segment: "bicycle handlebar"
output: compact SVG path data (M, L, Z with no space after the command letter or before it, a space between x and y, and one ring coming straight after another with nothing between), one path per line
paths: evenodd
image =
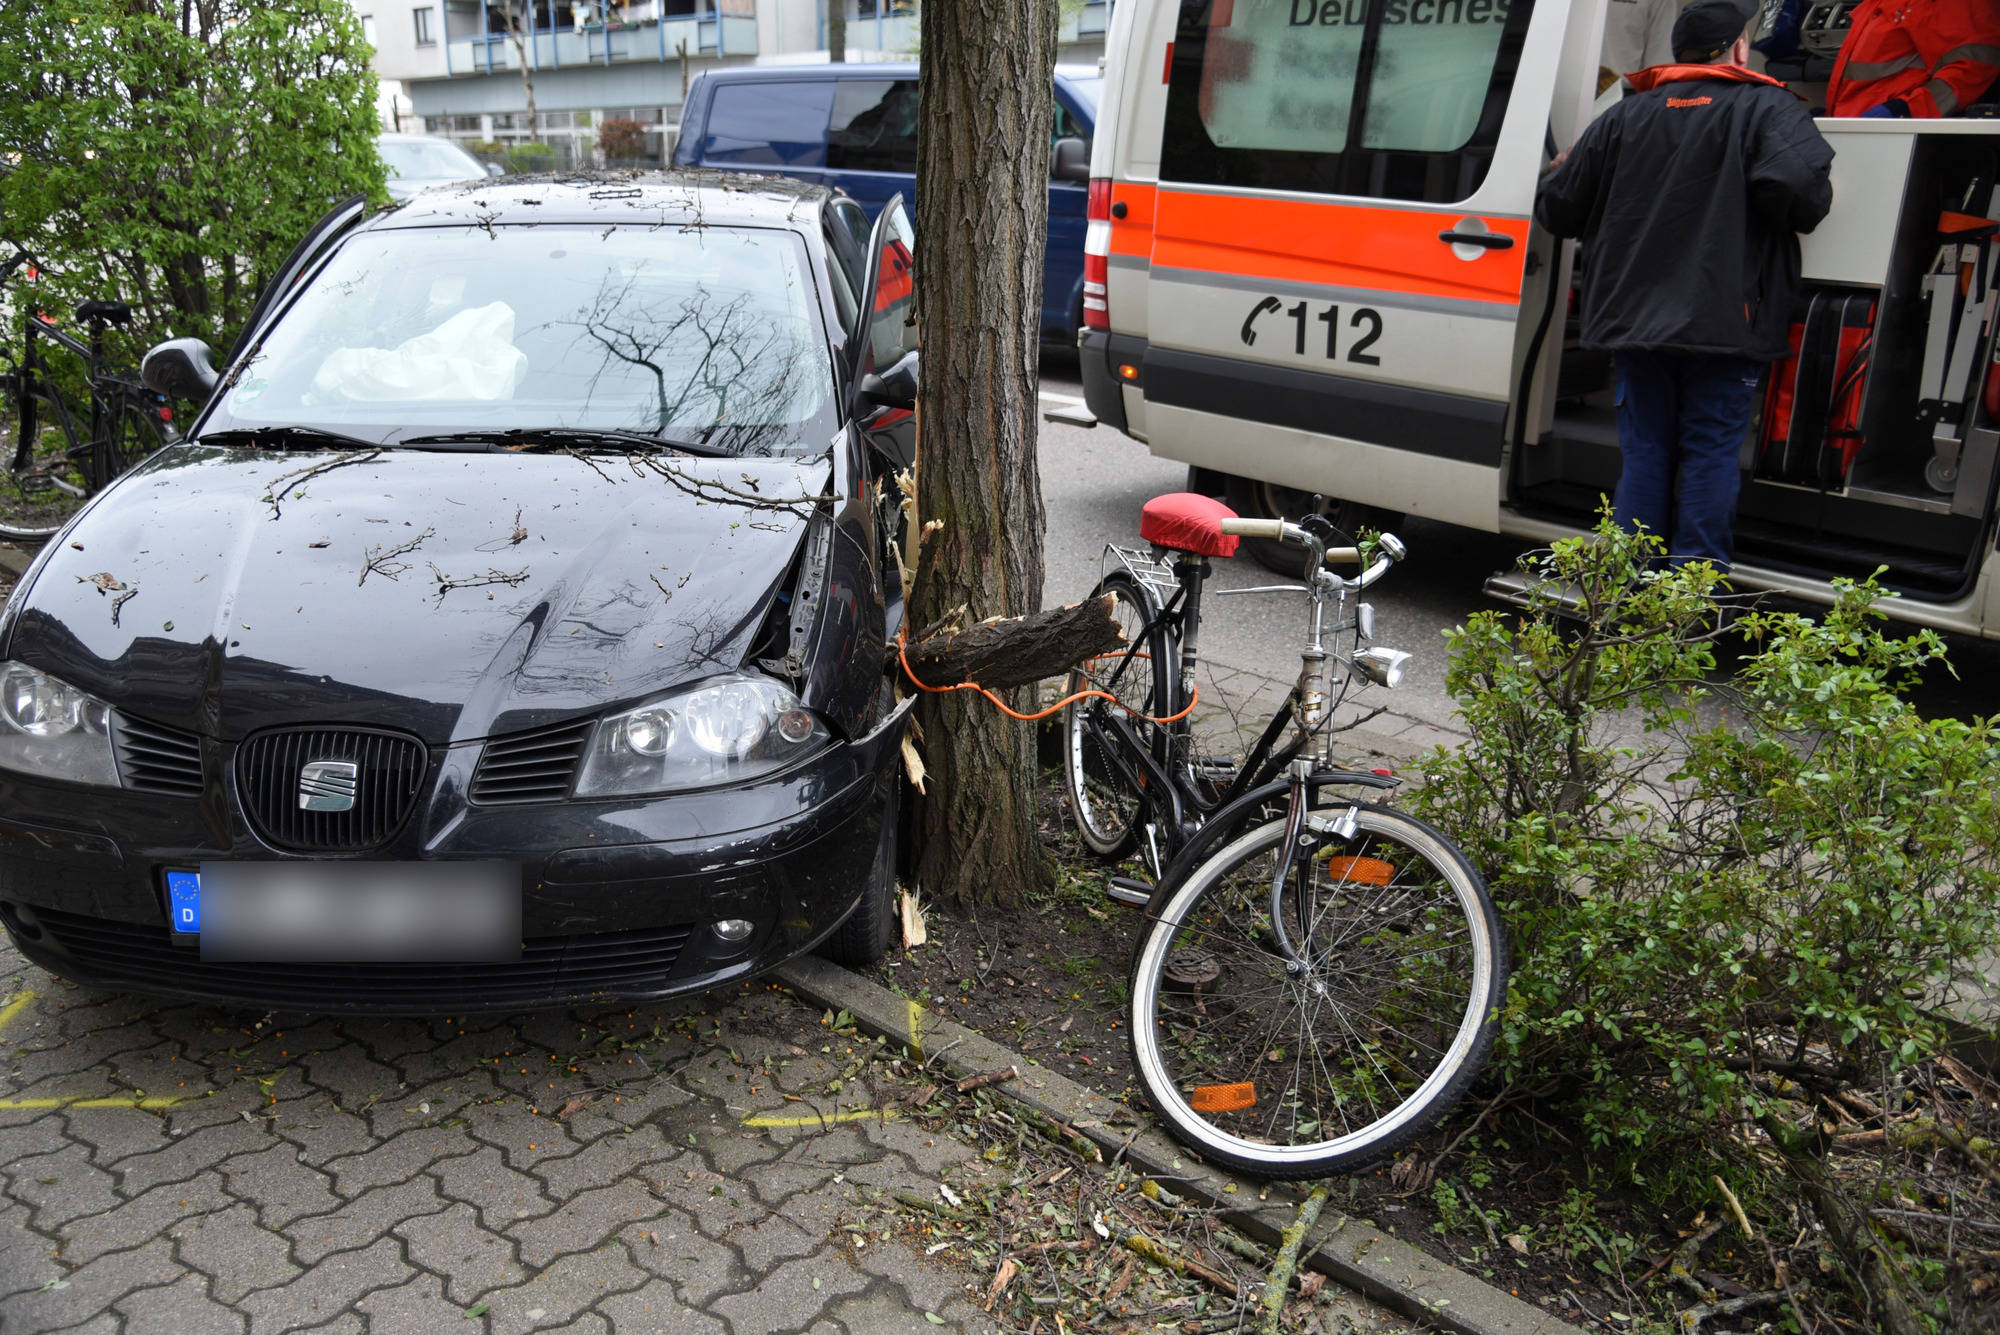
M1301 545L1318 554L1322 564L1340 562L1360 564L1363 556L1357 547L1349 546L1322 548L1320 539L1303 527L1279 519L1232 517L1220 521L1219 529L1222 534L1259 539L1269 539ZM1406 551L1402 543L1391 534L1383 534L1379 542L1377 559L1352 581L1357 587L1366 588L1380 578L1392 564L1402 559Z

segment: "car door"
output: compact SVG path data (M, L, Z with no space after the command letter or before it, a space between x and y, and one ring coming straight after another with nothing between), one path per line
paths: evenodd
M900 193L889 197L874 221L866 247L866 264L859 292L864 293L862 327L854 345L852 376L856 420L892 472L914 467L918 442L914 404L921 369L914 304L914 232Z
M1269 426L1268 449L1289 455L1265 471L1315 476L1324 449L1298 433L1334 439L1342 464L1392 457L1355 449L1356 442L1493 470L1493 487L1455 486L1464 510L1437 517L1492 527L1522 300L1529 222L1564 34L1565 0L1183 0L1166 64L1167 102L1156 198L1134 203L1151 214L1144 381L1148 425L1157 450L1188 459L1177 438L1211 431L1214 413Z
M1087 227L1087 181L1056 178L1052 151L1042 316L1044 337L1053 341L1072 341L1080 324L1084 235ZM1087 147L1091 138L1091 119L1059 84L1056 89L1053 135L1054 144L1066 139L1080 139Z
M836 82L823 79L716 79L709 99L701 142L694 148L694 157L701 165L731 170L784 175L815 183L825 180L827 124Z

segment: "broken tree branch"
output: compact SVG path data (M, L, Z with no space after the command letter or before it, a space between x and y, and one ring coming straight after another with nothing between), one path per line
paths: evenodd
M999 692L1063 674L1083 661L1124 648L1124 634L1112 615L1113 599L1107 596L1019 618L985 621L959 632L942 634L908 646L902 653L917 680L927 686L946 687L970 681ZM897 648L890 649L886 668L898 671Z
M1272 1265L1261 1300L1262 1314L1261 1330L1267 1335L1277 1335L1283 1307L1306 1240L1320 1216L1329 1194L1329 1187L1322 1181L1300 1204L1296 1221L1282 1234L1282 1245Z

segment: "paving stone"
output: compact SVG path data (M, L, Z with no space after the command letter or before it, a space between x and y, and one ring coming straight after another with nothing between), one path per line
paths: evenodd
M718 1298L706 1309L727 1321L733 1335L773 1335L777 1332L804 1329L842 1297L857 1294L868 1288L870 1280L831 1248L819 1255L793 1261L762 1277L752 1288Z
M826 1309L828 1318L845 1331L867 1332L871 1335L935 1335L946 1330L986 1332L997 1328L976 1309L962 1302L949 1305L940 1310L914 1303L898 1285L886 1280L878 1280L863 1293L834 1303ZM938 1317L941 1323L930 1321L927 1311ZM749 1335L740 1325L736 1335Z
M300 1162L321 1168L332 1159L364 1152L376 1143L367 1121L360 1116L341 1110L328 1095L319 1094L308 1100L300 1100L284 1107L279 1117L271 1123L272 1131L301 1149Z
M189 1274L173 1284L139 1290L117 1300L113 1307L124 1317L130 1335L169 1335L240 1335L246 1325L244 1317L209 1297L207 1282L198 1274Z
M438 1194L434 1180L421 1174L407 1182L372 1189L326 1213L298 1219L282 1230L293 1242L293 1255L298 1262L309 1265L334 1252L355 1249L391 1232L400 1222L439 1212L449 1204Z
M527 1271L518 1264L511 1241L480 1226L477 1212L471 1205L455 1204L445 1210L396 1224L393 1231L405 1241L410 1258L423 1268L445 1277L447 1296L462 1306L470 1305L478 1294L500 1287L516 1284L527 1278Z
M344 1313L329 1322L320 1325L299 1329L296 1335L369 1335L361 1318L357 1315L350 1313ZM401 1335L401 1332L379 1332L378 1335Z
M531 1169L545 1159L569 1157L583 1148L582 1143L569 1136L560 1123L528 1112L527 1107L518 1103L486 1106L479 1121L478 1140L501 1150L510 1165L518 1169Z
M618 1233L635 1265L650 1275L671 1281L683 1304L704 1310L715 1296L743 1288L755 1278L736 1248L703 1236L689 1215L675 1210L662 1218L629 1225Z
M341 1202L332 1191L328 1174L299 1162L300 1150L282 1139L263 1151L229 1158L220 1165L232 1194L256 1207L261 1223L267 1228L279 1229L298 1217L333 1211Z
M249 1292L287 1283L301 1272L291 1259L286 1239L259 1226L253 1208L240 1204L219 1214L205 1215L186 1222L170 1233L180 1260L211 1277L210 1295L218 1301L233 1306Z
M524 1285L480 1294L481 1299L491 1303L487 1318L492 1335L515 1335L543 1325L557 1325L573 1321L607 1294L622 1292L645 1283L647 1277L632 1265L623 1248L613 1243L593 1251L563 1256ZM530 1319L526 1313L538 1310L545 1315Z
M860 1252L852 1253L849 1259L857 1268L897 1284L914 1307L942 1314L944 1307L963 1297L962 1276L941 1264L926 1264L925 1259L902 1242L892 1239L872 1243Z
M596 1305L596 1311L608 1318L614 1331L621 1335L631 1332L671 1332L675 1335L730 1335L730 1328L721 1319L702 1310L704 1303L689 1299L684 1291L677 1295L675 1286L663 1279L654 1281L635 1291L606 1298ZM865 1331L854 1335L871 1335Z
M562 1199L581 1191L610 1186L644 1165L676 1157L678 1152L666 1143L657 1125L646 1125L629 1132L622 1130L596 1139L575 1154L563 1159L546 1160L537 1164L531 1174L543 1182L551 1197Z
M207 1172L190 1181L164 1184L110 1210L73 1220L59 1230L62 1261L81 1265L109 1252L134 1248L162 1234L179 1221L190 1216L225 1210L232 1204L218 1174Z
M54 1153L24 1158L6 1166L5 1173L11 1181L10 1196L34 1208L33 1225L44 1232L55 1230L67 1221L117 1208L122 1202L114 1188L112 1175L90 1163L86 1147L73 1143Z
M60 1286L16 1295L0 1303L0 1330L49 1333L106 1314L112 1303L134 1289L167 1283L187 1273L174 1257L166 1239L157 1239L137 1249L110 1254L68 1272Z
M12 1166L22 1159L55 1153L66 1147L70 1142L63 1119L52 1113L43 1113L31 1121L0 1127L0 1166Z
M353 1107L373 1097L384 1099L396 1097L403 1079L399 1071L384 1063L367 1057L349 1044L329 1050L304 1054L300 1065L312 1085L335 1097L341 1106Z
M522 1262L532 1269L549 1264L558 1255L593 1248L632 1221L660 1216L664 1206L650 1193L636 1183L628 1181L606 1188L578 1193L547 1216L520 1222L504 1231L517 1242Z
M336 1253L326 1257L286 1284L252 1293L234 1305L250 1318L250 1335L262 1335L320 1321L351 1309L363 1294L411 1277L415 1272L403 1261L397 1240L387 1236L361 1250Z
M335 1192L349 1198L376 1186L400 1182L446 1158L471 1154L479 1149L479 1143L463 1128L426 1127L407 1131L361 1153L332 1159L321 1167L333 1176Z
M507 1165L500 1149L488 1146L473 1154L434 1164L428 1171L439 1183L444 1195L454 1200L466 1202L478 1209L483 1227L498 1232L520 1219L542 1215L555 1208L556 1202L547 1196L538 1180Z
M586 1312L582 1317L568 1325L550 1331L547 1335L613 1335L611 1323L604 1317L594 1312ZM678 1332L692 1328L678 1324L673 1328Z
M872 1146L905 1156L919 1174L934 1178L942 1177L948 1168L978 1157L975 1149L948 1136L933 1135L914 1123L897 1120L854 1123L854 1130Z
M61 1280L69 1268L52 1259L57 1246L28 1227L30 1212L24 1205L10 1204L0 1205L0 1298L36 1289L47 1283Z
M165 1147L148 1153L133 1154L108 1163L122 1191L128 1196L138 1195L162 1183L187 1180L224 1159L269 1148L273 1142L271 1134L262 1124L253 1125L237 1119L175 1137Z
M71 1108L63 1109L61 1116L68 1128L70 1138L89 1145L93 1162L106 1166L133 1155L153 1152L171 1145L174 1139L169 1124L161 1113L137 1108Z
M47 1335L122 1335L119 1320L108 1312L83 1322L66 1327L58 1331L50 1331Z
M774 1268L781 1261L809 1255L825 1246L826 1236L823 1230L810 1231L786 1217L770 1216L747 1225L735 1227L716 1237L738 1250L746 1267L753 1273L763 1273Z
M448 1331L455 1327L478 1329L463 1318L463 1307L448 1301L444 1295L442 1283L436 1275L421 1274L405 1284L368 1293L355 1304L356 1310L366 1319L369 1331L395 1334Z

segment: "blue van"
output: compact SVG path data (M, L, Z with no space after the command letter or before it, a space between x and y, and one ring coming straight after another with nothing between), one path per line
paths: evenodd
M674 165L784 174L842 189L862 205L871 219L898 192L913 201L917 145L917 65L913 63L832 63L811 66L737 67L712 70L697 76L684 102ZM1095 124L1101 77L1095 65L1057 65L1041 339L1073 348L1081 323L1089 147Z

